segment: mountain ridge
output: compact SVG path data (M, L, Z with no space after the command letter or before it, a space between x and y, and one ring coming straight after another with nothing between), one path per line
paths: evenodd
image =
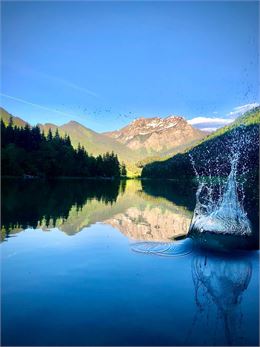
M130 170L134 175L136 170L131 163L138 161L139 155L133 151L116 141L106 136L96 132L73 120L59 126L55 124L51 123L43 123L45 124L38 123L37 126L39 126L40 130L47 134L50 128L54 133L57 128L61 136L69 135L74 148L78 148L77 147L79 143L84 146L88 153L95 156L109 152L115 152L118 156L120 161L123 162L123 161L127 163ZM0 110L0 114L5 124L8 124L11 116L13 120L13 124L19 127L23 127L27 124L31 125L30 124L18 117L14 116L1 107Z
M167 151L185 145L187 145L195 140L200 140L208 135L208 133L195 128L188 123L184 118L180 116L171 115L165 118L157 117L146 118L142 117L135 120L119 130L102 133L108 136L115 139L125 145L129 148L134 150L138 150L148 155Z
M5 108L0 107L0 110L1 118L6 125L8 124L11 117L12 117L13 121L13 124L18 126L19 127L23 127L28 123L19 117L15 116L14 116L4 109Z
M47 134L50 128L54 133L57 129L61 136L69 135L74 149L80 144L85 147L88 153L95 156L109 152L113 152L117 154L120 162L125 162L130 176L135 176L140 174L140 167L139 162L145 160L150 161L155 157L163 157L165 154L170 155L183 150L192 144L197 142L206 137L208 134L191 126L183 117L172 115L164 118L156 117L147 118L141 117L135 120L121 129L112 132L98 133L76 121L72 120L62 125L57 125L53 123L38 123L39 128ZM0 108L1 117L5 123L8 123L11 117L13 118L13 124L19 127L23 127L28 123L20 118L12 115L2 108Z

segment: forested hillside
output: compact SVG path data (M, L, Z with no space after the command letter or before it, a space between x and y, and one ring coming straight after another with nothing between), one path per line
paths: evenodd
M140 174L140 170L135 166L135 162L139 161L140 155L117 141L104 135L87 128L78 122L72 121L60 126L51 123L43 124L37 124L41 132L48 134L49 129L51 129L54 135L57 129L62 138L69 135L73 147L77 150L79 142L85 148L88 154L96 157L107 152L117 154L119 161L127 165L128 174L136 176ZM0 107L0 116L6 126L9 124L10 118L12 118L13 125L19 127L24 127L27 123L21 118L13 116L4 109Z
M39 126L31 127L27 124L23 127L15 126L11 117L8 125L1 119L1 156L2 175L9 176L21 176L25 175L41 177L73 176L80 177L119 177L122 169L124 172L125 168L121 168L117 157L113 152L95 157L88 154L83 146L79 145L77 149L74 149L69 136L60 137L57 129L54 135L50 129L46 137L40 130Z
M235 122L230 125L220 129L210 135L195 146L164 161L158 161L145 165L142 171L142 177L157 178L169 178L174 179L187 178L191 178L195 176L191 161L191 155L196 163L196 166L199 171L206 174L207 170L206 170L210 159L212 170L213 175L215 170L219 169L220 164L223 175L229 171L230 165L228 158L231 149L230 145L233 139L240 139L243 134L251 134L251 143L246 144L247 152L247 156L241 156L241 161L247 161L248 167L252 169L251 171L257 172L256 164L258 165L259 134L260 112L260 108L258 107L238 118ZM214 165L214 159L220 161Z

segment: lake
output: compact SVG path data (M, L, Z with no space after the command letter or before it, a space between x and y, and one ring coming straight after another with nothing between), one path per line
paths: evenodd
M195 203L195 188L193 184L173 181L131 180L123 181L73 180L66 179L52 181L28 180L2 180L2 233L1 254L2 260L1 283L2 345L157 345L259 345L259 251L220 252L198 247L195 241L187 237Z

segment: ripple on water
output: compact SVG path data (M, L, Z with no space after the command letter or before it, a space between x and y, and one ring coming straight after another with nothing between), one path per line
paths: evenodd
M193 249L193 242L191 239L187 238L188 239L178 241L170 242L138 242L131 244L131 249L136 252L140 253L156 255L161 256L175 257L178 256L184 256L191 253Z

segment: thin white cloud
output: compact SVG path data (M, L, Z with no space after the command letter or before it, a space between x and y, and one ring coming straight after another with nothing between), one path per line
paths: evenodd
M212 132L219 128L229 124L234 121L233 120L233 119L220 118L214 117L216 118L206 117L197 117L190 120L188 120L188 123L201 130L206 131Z
M213 132L217 130L217 128L215 127L211 127L207 128L207 127L200 130L202 130L208 132Z
M197 117L190 120L188 120L188 123L192 125L201 130L206 131L214 131L219 128L229 124L234 120L230 119L220 118L200 117Z
M71 116L69 114L61 111L49 108L42 105L30 102L23 99L12 96L7 94L1 93L0 94L1 96L12 100L26 104L32 106L56 113L67 116Z
M254 108L259 106L259 103L252 103L244 105L235 107L233 110L226 115L226 118L216 117L196 117L190 120L188 120L188 123L201 130L206 131L214 131L221 127L222 127L231 123L238 117L242 115L246 112ZM217 112L213 112L214 115Z
M236 118L240 116L246 112L254 108L259 106L260 104L258 103L251 103L244 105L235 107L232 111L227 114L227 116L232 118Z
M204 117L197 117L190 120L188 120L188 123L192 125L196 125L200 124L209 123L214 125L215 124L221 124L225 125L232 122L234 120L229 119L221 118L214 117L216 118Z

